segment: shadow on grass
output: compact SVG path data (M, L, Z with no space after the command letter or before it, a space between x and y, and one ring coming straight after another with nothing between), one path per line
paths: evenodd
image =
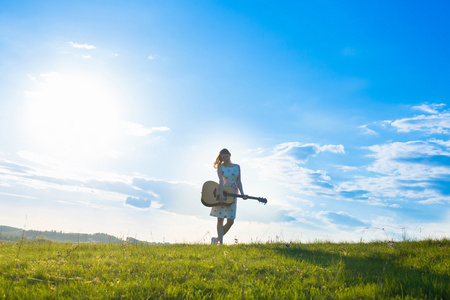
M377 284L385 291L386 295L392 297L400 297L409 296L428 299L450 299L450 276L448 269L438 273L430 270L433 260L426 256L422 259L430 259L429 263L419 267L405 265L409 252L395 249L397 245L393 243L383 243L387 249L379 248L373 249L367 248L358 250L358 247L365 247L365 244L349 244L347 248L345 244L337 251L334 243L333 249L324 250L319 246L315 248L310 244L281 244L273 250L286 257L295 259L311 265L319 266L325 269L335 267L340 263L343 267L340 282L348 287L369 284ZM448 251L450 241L443 241L447 245L438 251ZM442 247L439 242L430 242L429 247Z

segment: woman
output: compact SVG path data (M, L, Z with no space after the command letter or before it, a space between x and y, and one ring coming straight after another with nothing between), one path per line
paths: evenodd
M219 201L224 202L226 199L223 194L223 186L230 186L234 188L235 195L238 189L245 200L248 197L244 194L241 179L240 165L231 163L231 153L226 149L222 149L214 162L214 166L217 170L219 179ZM213 237L211 243L216 244L218 243L223 244L223 237L229 230L233 224L236 216L236 197L230 206L223 205L219 205L212 207L210 215L217 218L217 229L218 237ZM227 221L225 225L223 224L226 217Z

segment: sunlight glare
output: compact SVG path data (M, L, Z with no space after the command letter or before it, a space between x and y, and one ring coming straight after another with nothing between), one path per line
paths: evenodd
M36 90L26 92L27 100L25 121L34 146L49 154L76 159L86 160L103 156L113 156L117 154L114 147L120 137L120 129L121 119L119 105L112 87L100 78L85 74L71 75L65 75L55 72L43 74L37 79Z

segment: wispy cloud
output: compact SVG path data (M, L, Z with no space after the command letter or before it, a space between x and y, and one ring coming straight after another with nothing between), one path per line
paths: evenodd
M334 188L326 171L310 169L306 165L310 159L326 152L338 154L344 154L345 152L343 145L326 145L322 146L314 143L304 144L297 142L287 142L275 146L269 155L257 157L251 160L252 166L257 169L262 179L275 181L298 193L307 195L328 194Z
M403 134L414 131L421 133L429 139L398 142L399 141L391 141L366 147L371 153L367 155L375 160L365 168L369 173L347 182L340 183L338 189L345 192L340 194L351 198L358 195L357 191L363 191L368 200L388 206L395 207L391 201L411 201L424 204L449 203L450 199L450 159L450 141L434 138L429 138L430 135L450 134L450 114L443 110L446 104L427 104L413 107L412 109L424 111L432 115L422 115L390 121L384 121L384 123L393 126L398 132Z
M319 146L318 151L318 153L325 152L329 152L339 154L343 154L345 153L344 146L342 145L325 145L323 146Z
M146 199L131 197L127 197L125 204L135 207L140 208L149 208L151 205L151 201L150 199Z
M23 190L34 197L9 192L3 190L0 195L28 198L39 200L44 196L48 201L48 194L53 195L54 201L60 201L62 196L65 201L59 203L88 205L94 207L102 207L106 209L119 208L123 205L140 209L157 209L185 215L199 215L198 207L199 201L200 186L187 182L181 182L150 178L144 175L127 175L110 172L98 172L88 169L83 169L75 167L71 169L64 165L55 164L30 153L22 153L22 158L29 158L28 162L32 167L24 163L17 163L3 159L0 160L0 181L11 190ZM179 202L182 194L183 202Z
M15 174L20 173L22 174L33 170L33 169L26 165L17 163L4 159L0 157L0 172L3 173L10 173Z
M33 199L37 199L37 198L32 196L22 195L7 193L0 192L0 195L2 195L21 198Z
M355 171L359 171L360 169L360 167L351 166L341 165L336 165L336 167L345 172Z
M352 181L342 182L336 185L340 195L348 199L361 200L366 199L369 203L388 206L399 201L416 201L424 204L437 203L450 203L450 150L446 144L438 140L428 140L426 141L394 142L378 145L374 145L367 148L372 152L369 156L374 158L374 162L367 166L368 175L355 177Z
M417 106L412 107L412 109L420 110L427 113L434 114L438 114L440 110L446 106L446 104L442 103L438 104L425 104Z
M331 224L336 225L342 228L343 227L349 228L358 227L365 227L370 226L370 224L363 221L358 218L347 213L342 211L337 212L327 211L323 211L318 213L318 215L323 218L328 222Z
M450 134L450 113L438 113L440 114L428 115L421 115L414 117L410 118L406 118L394 121L390 124L395 127L396 127L399 132L403 132L407 133L413 131L418 131L423 132L429 134Z
M286 160L293 160L297 162L304 162L308 160L308 158L313 157L320 153L324 152L339 153L345 153L344 146L342 145L326 145L322 146L318 144L313 143L303 144L299 142L287 142L278 145L274 147L273 154L269 158L279 159Z
M123 122L123 127L126 133L133 136L145 136L152 133L157 132L161 132L170 131L170 128L165 126L147 128L140 124L132 122Z
M74 48L81 49L85 49L90 50L95 49L97 48L93 45L85 44L81 44L74 42L69 42L70 45Z
M371 129L370 130L367 126L369 125L363 125L358 127L362 129L364 134L371 135L377 135L379 134L375 131Z
M450 113L444 110L446 104L423 104L425 105L415 106L411 109L420 110L429 114L430 115L420 115L409 118L405 118L393 121L389 124L396 128L400 132L406 133L414 131L421 132L425 133L429 135L438 134L450 134Z
M279 144L271 149L260 149L253 151L252 166L258 172L260 179L283 187L284 197L290 205L283 205L298 219L308 219L308 211L311 215L321 204L311 201L350 201L357 202L361 205L370 205L381 211L422 219L421 215L408 214L409 211L418 211L425 205L440 205L450 203L450 142L444 139L430 138L430 134L442 133L431 118L445 119L448 113L441 111L429 116L423 116L427 127L423 123L420 128L429 128L420 132L428 139L405 141L387 141L380 144L376 144L360 149L371 152L358 161L366 161L361 165L347 166L340 164L319 164L322 154L336 154L335 160L346 159L342 154L354 155L353 150L348 154L343 145L322 145L313 143L288 142ZM323 220L347 230L353 227L370 226L371 222L357 218L344 210L338 212L328 211L321 214ZM384 131L412 117L399 120L387 120L377 123L382 125L376 139L381 137ZM445 105L429 105L437 110L442 109ZM437 217L440 210L428 213ZM398 134L404 136L404 132L397 130ZM368 126L361 126L366 131ZM318 170L312 166L319 166ZM440 127L444 127L441 122Z

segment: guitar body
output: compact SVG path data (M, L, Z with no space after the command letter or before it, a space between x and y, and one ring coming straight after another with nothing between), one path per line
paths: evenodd
M223 187L223 193L226 198L225 202L219 202L219 196L220 192L219 188L219 184L213 181L208 181L203 184L201 199L202 204L208 207L214 207L212 206L222 205L229 206L235 201L235 197L227 194L233 194L234 190L232 187L226 186Z
M234 202L236 197L240 197L240 198L257 200L261 203L267 204L266 198L235 194L233 187L227 186L223 186L223 194L226 200L222 202L219 201L219 195L220 193L219 184L213 181L208 181L203 184L201 199L202 204L208 207L211 207L221 205L229 206Z

